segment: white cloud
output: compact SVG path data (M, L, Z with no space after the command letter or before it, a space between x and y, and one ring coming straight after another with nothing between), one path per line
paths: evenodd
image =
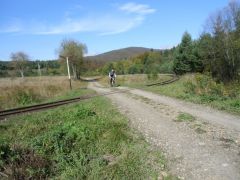
M142 17L119 17L107 15L103 16L95 17L81 18L83 19L71 19L69 18L59 25L55 26L48 26L40 28L41 30L34 33L35 34L40 34L44 35L51 34L63 34L67 33L88 32L96 32L100 34L101 35L109 35L122 33L127 31L139 25L143 22L144 18Z
M38 21L33 22L17 23L12 23L4 32L17 32L29 34L45 35L58 34L66 34L82 32L95 32L100 35L111 35L126 32L141 25L144 21L147 15L148 14L153 13L157 10L151 8L147 5L144 4L128 3L117 7L118 10L127 12L127 14L123 14L115 10L114 13L109 14L105 13L102 15L96 14L91 16L78 18L74 15L76 17L71 17L71 14L65 13L65 16L61 22L55 24L51 24L41 23Z
M131 3L127 3L119 7L120 10L130 13L134 13L143 15L150 14L156 12L156 9L150 8L149 5L143 4L138 4L130 2Z

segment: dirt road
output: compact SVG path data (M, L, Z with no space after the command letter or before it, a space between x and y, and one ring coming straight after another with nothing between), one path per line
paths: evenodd
M150 143L165 152L166 157L169 161L169 166L170 172L182 179L201 180L199 179L220 180L230 179L235 180L240 179L240 117L235 116L198 105L193 104L162 96L140 90L133 89L129 89L128 93L122 93L109 95L109 97L122 113L126 115L129 119L130 124L141 132ZM99 84L95 82L91 82L88 87L100 93L104 93L112 91L113 89L103 87ZM195 121L185 122L181 122L177 121L177 116L183 112L191 114L195 117ZM120 89L128 89L126 88L117 88Z

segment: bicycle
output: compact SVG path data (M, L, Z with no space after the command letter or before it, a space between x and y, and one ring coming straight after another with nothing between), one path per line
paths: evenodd
M110 79L110 86L113 87L115 86L115 79L116 78L112 77Z

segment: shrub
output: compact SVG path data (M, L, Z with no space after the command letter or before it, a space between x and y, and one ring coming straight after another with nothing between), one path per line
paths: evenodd
M162 73L173 73L173 61L165 61L164 63L159 66L159 72Z
M229 104L231 105L229 106L240 109L240 100L237 99L235 100Z
M40 102L41 97L35 92L34 91L33 89L27 89L23 87L24 88L17 88L16 91L14 91L12 95L15 100L16 98L17 103L23 105L30 104L36 102Z
M0 170L5 174L11 179L30 179L34 177L36 179L44 179L48 177L50 173L50 168L51 164L49 160L46 158L36 154L33 150L16 145L11 146L5 142L6 143L1 143L0 148Z
M217 83L209 76L208 75L196 74L194 80L189 80L184 84L185 86L185 92L192 94L202 95L207 96L205 95L219 96L223 96L224 92L224 85L220 83Z
M158 79L158 75L157 71L154 71L147 74L148 81L149 80L154 80Z
M184 83L185 91L187 93L191 94L195 94L196 85L191 81L189 79L188 81Z
M5 96L2 97L2 101L5 102L9 104L15 105L16 104L21 105L32 104L30 103L40 102L42 98L34 89L26 86L16 86L14 87L13 87L7 91Z

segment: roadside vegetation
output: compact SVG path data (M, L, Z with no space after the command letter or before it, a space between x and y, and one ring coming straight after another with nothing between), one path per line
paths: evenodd
M64 76L58 76L50 77L52 76L45 77L25 77L24 79L20 78L4 78L0 79L0 109L12 108L17 107L35 104L37 103L49 101L49 99L53 100L57 100L62 99L71 94L71 97L75 97L79 95L79 92L84 93L87 83L79 81L72 81L73 88L73 92L70 92L69 84L69 80Z
M145 88L154 92L173 97L182 99L196 103L204 104L211 106L220 110L224 110L236 114L240 114L240 84L236 82L237 83L222 84L224 83L216 83L210 76L199 74L189 74L191 75L186 75L180 78L180 80L174 83L162 86L157 86Z
M207 105L220 110L224 110L232 113L240 115L240 84L237 82L232 82L227 84L222 83L218 83L212 79L210 75L205 75L198 73L196 74L188 74L181 76L179 80L173 83L165 85L159 85L147 87L148 86L144 86L149 83L149 80L147 79L147 75L140 75L122 76L118 77L120 82L119 83L117 78L117 84L130 87L143 89L149 91L160 94L196 103L201 104ZM169 79L172 76L160 75L159 74L159 78L151 82L161 82ZM107 78L102 80L106 84Z
M105 98L99 97L87 101L50 110L45 112L41 112L12 118L4 122L0 122L0 128L1 132L0 139L0 177L8 179L43 179L47 178L60 179L156 179L161 176L162 171L166 179L171 179L171 176L166 175L166 163L162 154L149 146L140 135L129 128L127 119L120 114Z

